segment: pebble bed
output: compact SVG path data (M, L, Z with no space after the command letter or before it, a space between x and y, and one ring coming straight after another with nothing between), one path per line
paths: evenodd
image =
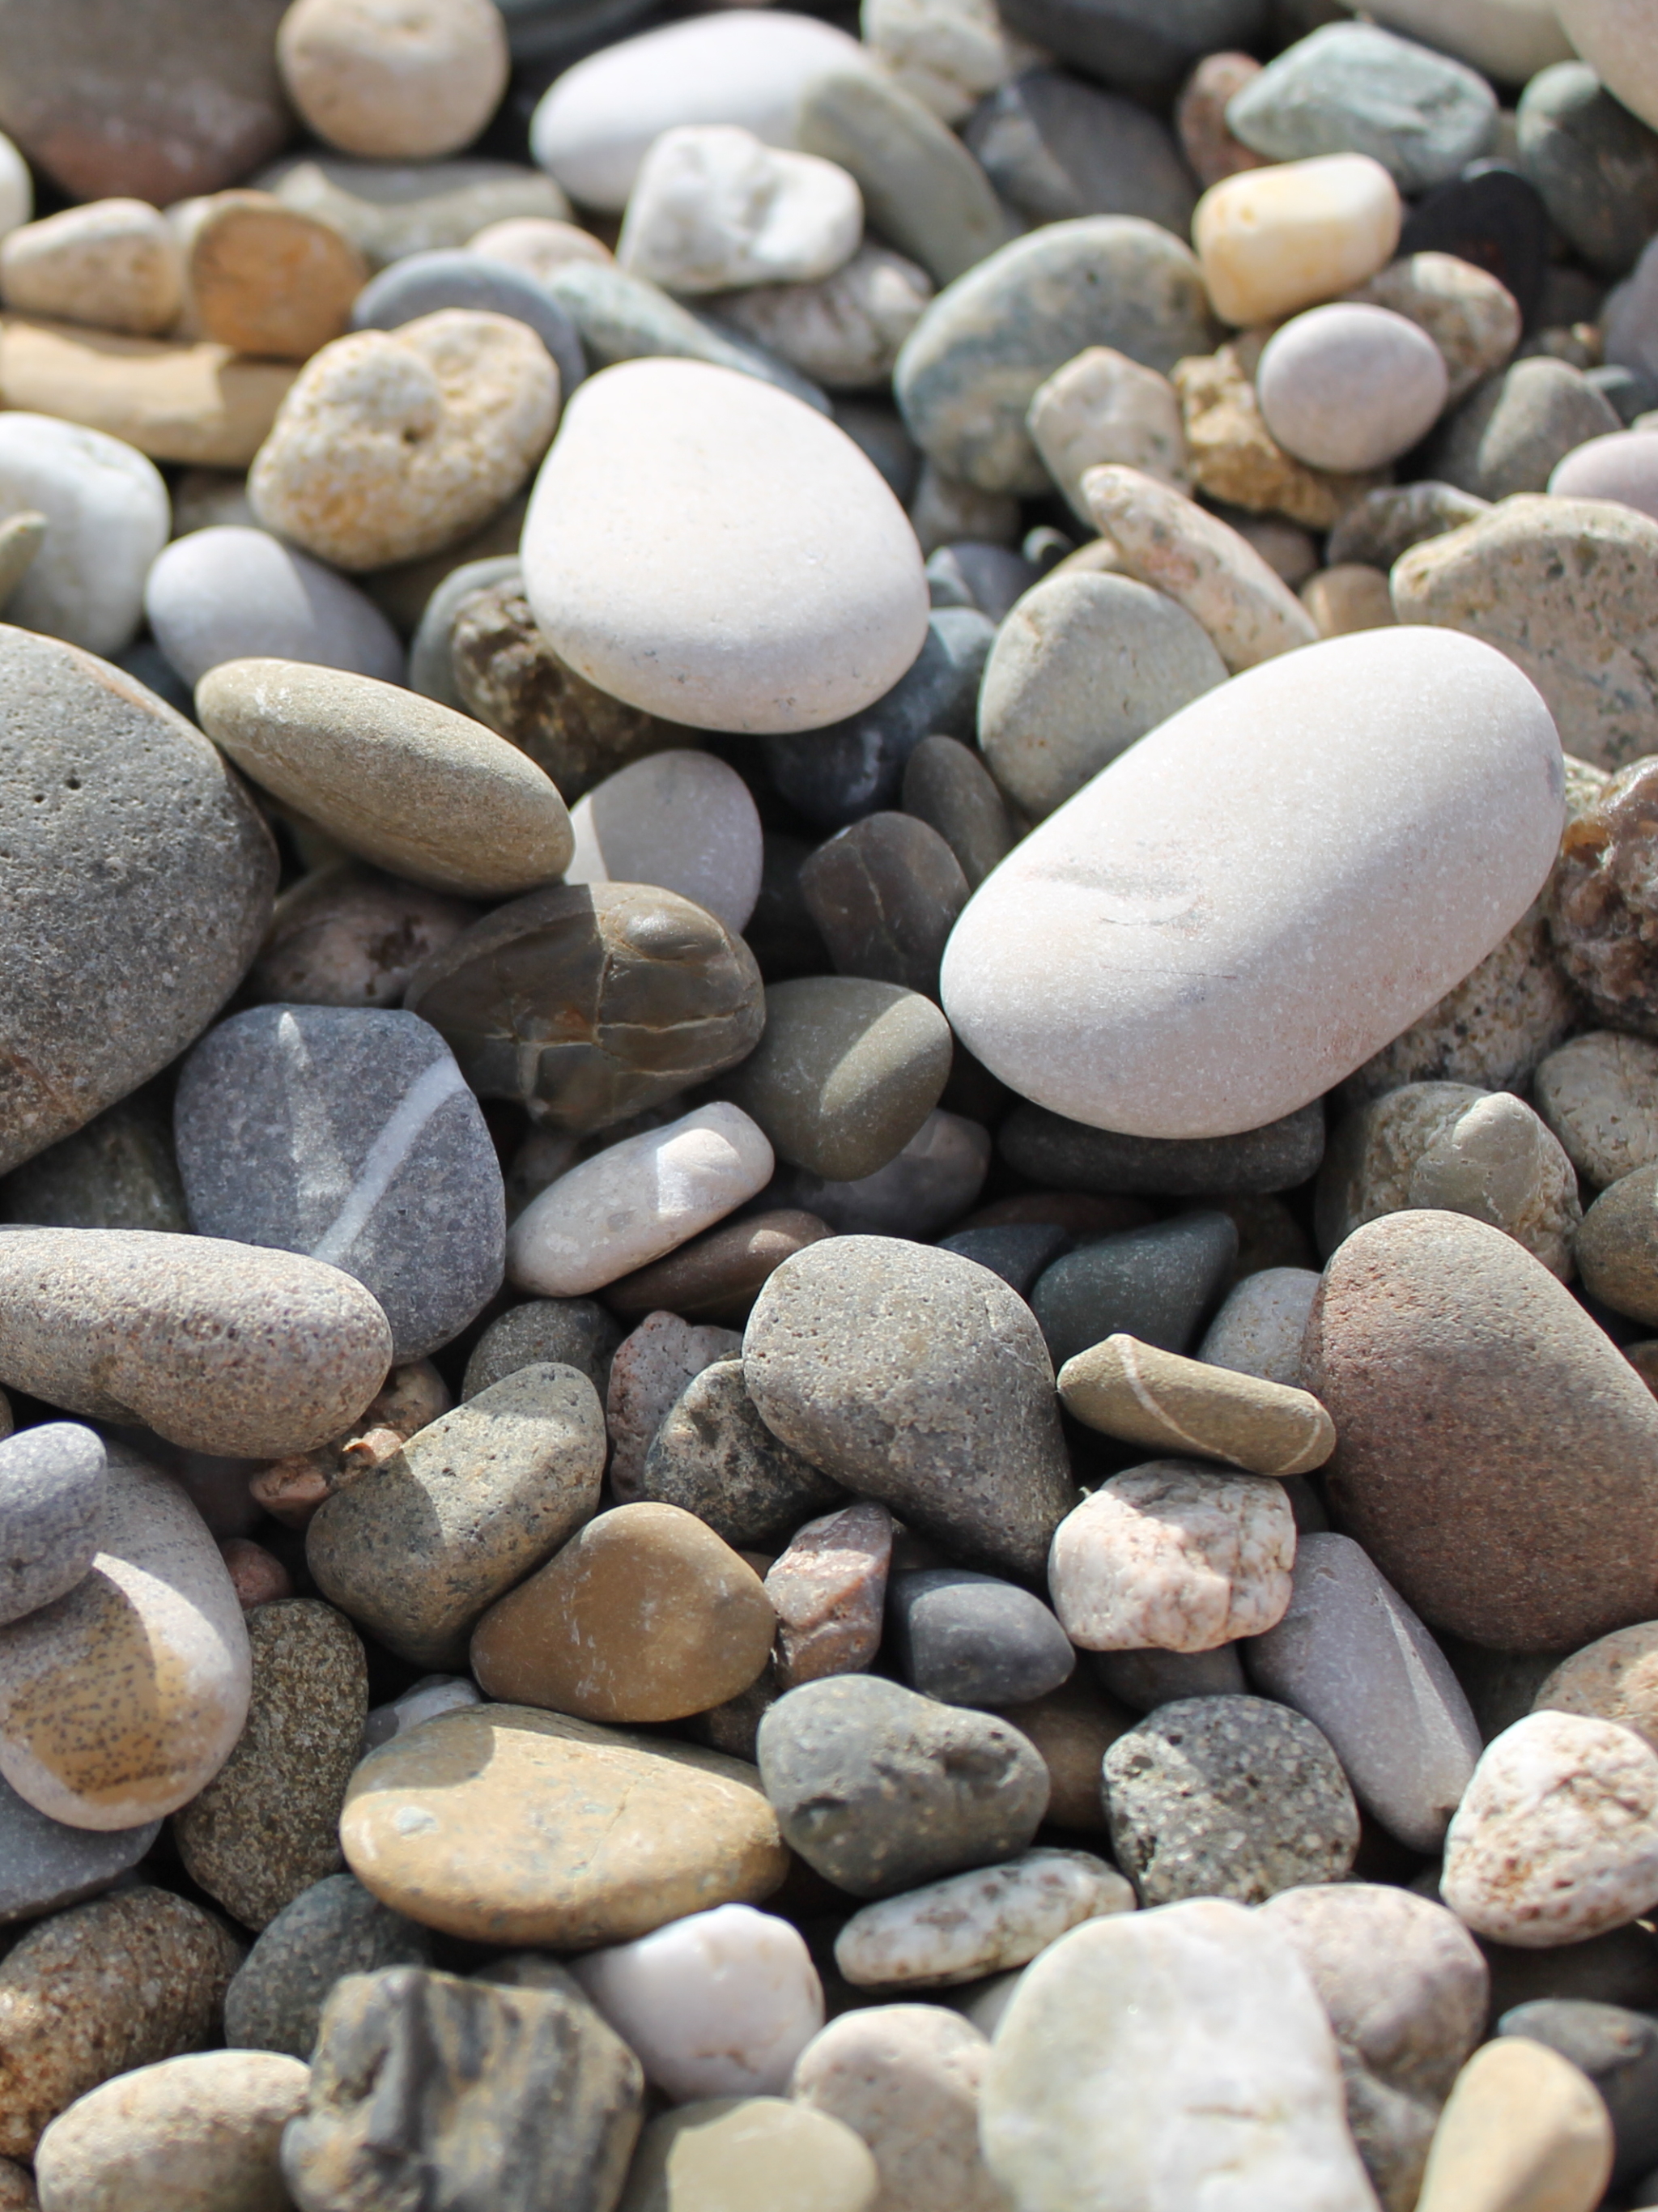
M638 0L0 0L0 2212L1623 2212L1658 2204L1658 0L872 0L804 12Z

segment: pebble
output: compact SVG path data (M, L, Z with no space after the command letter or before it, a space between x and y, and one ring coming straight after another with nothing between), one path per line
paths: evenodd
M605 1416L612 1446L610 1474L612 1488L624 1503L641 1498L644 1463L658 1430L691 1380L710 1365L740 1355L743 1337L731 1329L712 1325L690 1326L675 1312L662 1310L650 1314L616 1351L609 1377Z
M357 290L349 311L352 329L395 331L430 314L449 309L501 315L524 324L538 336L557 368L560 392L565 398L586 374L586 361L573 323L542 283L521 270L495 263L471 247L440 249L401 257Z
M430 1668L453 1666L464 1658L472 1628L489 1605L551 1555L595 1511L604 1462L604 1431L598 1398L588 1378L569 1367L542 1363L516 1370L418 1431L402 1447L332 1493L309 1522L307 1563L323 1595L402 1657Z
M878 1498L923 1532L934 1530L956 1550L1023 1575L1040 1574L1053 1532L1072 1501L1046 1351L1029 1308L998 1278L969 1261L894 1239L858 1235L830 1238L797 1255L768 1280L750 1316L744 1342L744 1381L763 1420L786 1443L857 1493Z
M1281 1477L1306 1473L1327 1461L1335 1442L1333 1425L1321 1407L1304 1391L1230 1371L1224 1364L1183 1358L1127 1335L1114 1334L1066 1362L1058 1378L1062 1403L1076 1419L1124 1443L1225 1460L1257 1474Z
M0 1847L4 1852L4 1875L0 1879L0 1923L9 1928L19 1922L36 1920L112 1888L149 1853L160 1833L160 1820L149 1820L127 1829L94 1829L70 1826L41 1813L3 1782L0 1782Z
M691 1240L665 1257L605 1286L605 1301L611 1312L629 1319L666 1309L692 1322L712 1321L732 1326L744 1321L762 1285L793 1254L834 1233L821 1218L799 1209L785 1208L729 1221Z
M49 1422L0 1440L0 1626L9 1625L70 1594L91 1568L105 1534L106 1484L105 1449L97 1434L77 1423Z
M490 1322L469 1354L460 1395L465 1401L507 1376L528 1366L554 1362L573 1367L586 1376L603 1400L609 1383L614 1354L622 1340L622 1331L607 1313L589 1299L532 1301L513 1307Z
M835 1232L926 1240L970 1208L980 1194L991 1164L992 1139L981 1123L937 1109L926 1116L918 1132L886 1165L865 1177L841 1182L824 1180L797 1170L780 1175L773 1189L810 1208Z
M1562 27L1570 41L1614 99L1651 128L1658 131L1658 76L1626 10L1605 0L1564 0L1558 10Z
M827 391L852 392L883 389L890 380L899 349L934 293L932 281L914 262L886 248L865 243L838 269L816 282L768 283L726 295L718 301L720 317Z
M1025 70L990 94L969 124L966 138L1002 197L1022 214L1037 223L1095 215L1127 215L1145 218L1185 238L1196 197L1190 171L1166 127L1138 102L1096 89L1057 70Z
M1387 572L1409 548L1428 538L1442 536L1488 513L1491 503L1431 479L1404 486L1385 487L1367 494L1331 532L1326 551L1332 565L1365 564Z
M777 2098L745 2096L699 2100L659 2115L647 2124L639 2142L619 2212L872 2212L880 2183L874 2160L860 2138L838 2120Z
M1147 1136L1198 1136L1256 1127L1298 1107L1355 1067L1461 976L1517 921L1552 865L1562 811L1553 727L1533 690L1500 656L1402 628L1326 641L1201 698L1103 772L1060 817L1035 832L970 902L945 952L941 994L954 1029L975 1057L1056 1111ZM1328 685L1344 695L1339 773L1321 782L1314 840L1302 799L1311 741L1301 733ZM1169 921L1192 915L1180 941L1181 975L1248 961L1254 975L1194 1014L1169 996ZM1064 965L1054 933L1071 937L1086 915L1114 925L1109 945ZM1405 868L1442 884L1431 944L1418 935L1416 900L1404 896ZM1248 856L1266 849L1280 818L1301 860L1264 881ZM1139 854L1165 834L1185 857L1179 877L1147 877ZM1222 765L1236 746L1249 749L1250 779L1240 788ZM1321 959L1309 975L1297 951L1309 927L1321 932ZM1406 783L1401 763L1419 746L1421 785ZM1377 952L1390 934L1401 963L1382 973ZM1048 979L1041 995L1024 986L1033 963ZM1351 935L1339 935L1334 916L1345 910Z
M9 2158L29 2159L46 2127L86 2094L112 2078L198 2048L214 2037L227 1985L241 1957L241 1949L220 1921L185 1899L137 1881L113 1893L36 1923L9 1950L0 1969L0 2051L5 2063L5 2087L0 2097L0 2143Z
M1546 488L1552 495L1576 499L1614 501L1658 520L1658 437L1650 430L1622 430L1589 438L1569 452L1551 471Z
M1208 1139L1139 1138L1072 1121L1035 1104L1021 1103L998 1130L998 1146L1009 1165L1022 1176L1062 1189L1187 1199L1291 1190L1316 1174L1324 1148L1322 1106L1315 1102L1272 1123L1228 1136Z
M1619 775L1603 780L1572 810L1570 848L1564 852L1551 884L1549 926L1555 954L1570 981L1603 1023L1651 1035L1654 1024L1643 967L1631 951L1641 940L1646 906L1645 762L1637 758Z
M1643 1623L1597 1639L1555 1666L1536 1692L1533 1710L1561 1711L1617 1723L1633 1730L1658 1748L1658 1712L1651 1662L1655 1637L1654 1624Z
M1552 222L1598 273L1613 276L1626 274L1658 226L1658 137L1604 87L1588 65L1575 59L1558 61L1530 79L1517 106L1518 149L1527 175L1541 195Z
M1187 1351L1231 1273L1237 1255L1236 1227L1223 1212L1206 1210L1118 1235L1096 1238L1054 1262L1038 1279L1029 1301L1057 1368L1121 1333L1173 1353Z
M936 1568L895 1576L889 1585L888 1617L893 1657L901 1677L919 1693L947 1704L996 1710L1043 1697L1069 1679L1077 1662L1071 1641L1048 1606L1018 1585L962 1569Z
M1370 155L1385 167L1401 193L1413 197L1455 177L1467 161L1487 151L1495 131L1497 105L1492 89L1475 70L1372 23L1331 22L1290 46L1232 96L1226 107L1226 126L1249 148L1280 163L1317 156Z
M298 0L282 18L276 52L285 89L304 122L323 143L346 154L384 161L419 161L456 153L471 143L489 120L506 89L508 69L506 31L499 13L483 0L436 0L413 14L387 14L367 0Z
M471 1643L471 1668L488 1696L608 1723L659 1723L707 1711L745 1691L761 1674L769 1655L776 1621L754 1569L695 1515L675 1504L648 1501L622 1505L588 1521L538 1572L496 1601L478 1623Z
M1134 1894L1127 1881L1098 1858L1083 1852L1039 1848L1001 1865L951 1877L861 1909L849 1918L835 1942L835 1964L854 1987L884 1990L931 1989L957 1985L1026 1964L1073 1927L1095 1917L1134 1910Z
M790 1923L744 1904L727 1904L670 1923L632 1942L587 1954L574 1966L576 1979L607 2021L638 2054L650 2082L677 2105L704 2097L782 2095L797 2058L823 2026L823 1993L804 1941Z
M323 2008L331 1987L345 1975L371 1973L392 1966L429 1964L430 1941L422 1927L379 1903L350 1874L331 1874L301 1892L265 1926L230 1982L224 1998L225 2040L233 2047L269 2050L309 2060Z
M693 1377L663 1420L647 1454L637 1496L690 1511L728 1544L740 1547L786 1539L808 1517L840 1502L840 1486L786 1446L765 1427L745 1390L740 1358L716 1362Z
M237 190L192 203L187 228L183 222L188 313L203 335L239 352L302 362L347 330L351 304L368 278L366 261L356 247L330 224L284 205L273 194Z
M1504 283L1484 268L1452 252L1427 250L1404 253L1350 295L1353 301L1400 314L1424 330L1441 353L1448 373L1447 403L1453 407L1472 392L1481 380L1506 365L1521 338L1522 317L1519 303ZM1479 509L1456 506L1454 487L1435 489L1432 477L1419 484L1397 488L1391 495L1399 513L1443 523L1442 517L1455 511L1466 519Z
M165 2201L181 2212L234 2212L280 2201L278 2151L283 2128L305 2104L310 2069L296 2058L270 2052L226 2051L191 2052L138 2068L94 2089L50 2124L35 2151L35 2174L44 2204L54 2212L112 2212L151 2201Z
M654 284L610 264L582 261L564 263L544 279L544 288L577 329L587 361L597 368L611 367L644 358L666 356L720 368L782 390L821 415L832 412L827 395L792 367L708 311L694 312Z
M261 529L232 525L202 529L174 540L152 562L143 584L143 611L152 633L176 672L191 687L222 662L270 658L335 668L392 684L401 684L405 662L401 641L378 607L343 577Z
M847 171L814 155L778 151L738 125L691 125L665 131L647 152L630 196L616 253L621 268L681 295L710 294L749 284L811 282L830 276L849 259L861 239L864 203Z
M1473 2055L1458 2078L1429 2155L1418 2203L1419 2212L1591 2212L1600 2202L1612 2167L1614 2144L1611 2121L1596 2088L1569 2059L1527 2037L1498 2037Z
M224 663L201 678L197 703L205 732L250 776L351 853L428 888L471 896L502 898L556 878L571 857L573 841L567 809L548 778L506 741L462 715L365 675L257 657Z
M248 976L248 995L256 1002L392 1009L398 1005L413 973L423 960L443 950L477 916L475 907L345 860L305 876L277 901L268 934ZM165 1225L184 1227L183 1217ZM135 1222L91 1225L147 1225Z
M1396 621L1384 572L1353 564L1320 572L1303 584L1300 594L1322 637L1336 636L1392 625Z
M779 1689L786 1690L825 1676L865 1670L879 1652L894 1534L894 1522L885 1506L861 1501L799 1526L765 1574L763 1587L777 1616L774 1668Z
M559 185L535 169L489 160L454 160L410 164L361 161L325 154L295 157L278 165L258 180L288 206L331 225L360 250L374 269L416 252L464 246L483 228L513 218L564 219L571 210Z
M1447 422L1432 451L1435 476L1490 501L1505 501L1515 494L1545 492L1558 464L1590 440L1619 431L1621 425L1609 402L1570 363L1544 356L1523 359L1475 390Z
M1218 1897L1203 1897L1154 1913L1116 1915L1076 1928L1046 1951L1023 1978L999 2027L985 2081L981 2129L988 2165L1023 2210L1049 2212L1091 2197L1102 2212L1178 2212L1207 2197L1319 2207L1321 2212L1367 2212L1375 2201L1345 2123L1338 2048L1309 1977L1266 1920Z
M140 453L102 432L21 410L8 413L0 427L0 505L12 513L32 512L45 519L46 536L5 605L9 621L107 658L131 642L141 619L146 572L167 542L169 500L159 471Z
M510 266L541 282L558 268L574 259L604 264L613 261L610 250L600 240L573 222L545 216L523 216L489 223L465 242L465 249L499 265Z
M118 198L94 201L9 230L0 243L0 298L12 313L52 317L132 335L156 335L168 331L178 318L183 298L183 269L179 248L165 216L140 199Z
M1509 162L1491 158L1472 163L1457 178L1430 192L1408 216L1400 238L1400 251L1409 258L1428 251L1445 254L1476 265L1500 281L1510 295L1523 323L1533 326L1541 317L1551 233L1546 209L1535 188Z
M1288 450L1268 428L1249 367L1260 349L1257 336L1225 344L1213 355L1177 362L1172 377L1181 403L1189 477L1199 489L1230 508L1230 522L1285 582L1298 584L1317 565L1309 529L1327 530L1376 480L1376 471L1357 476L1332 474L1309 466Z
M1323 470L1363 471L1380 467L1417 444L1436 421L1446 402L1449 378L1441 350L1417 324L1383 307L1339 303L1307 311L1276 331L1262 351L1257 373L1260 409L1272 435L1299 458Z
M848 1674L805 1683L771 1705L760 1723L757 1755L762 1782L789 1847L835 1886L858 1898L884 1897L966 1868L1007 1858L1029 1846L1048 1805L1047 1767L1028 1739L997 1717L935 1702L876 1676Z
M1614 2181L1625 2181L1649 2172L1658 2153L1658 2130L1651 2118L1652 2085L1658 2070L1658 2030L1648 2017L1622 2008L1585 2000L1540 2000L1509 2010L1497 2023L1498 2037L1521 2036L1554 2050L1588 2076L1606 2103L1615 2137Z
M881 2186L872 2212L1005 2212L1008 2200L986 2166L978 2130L979 2098L991 2050L984 2034L965 2019L938 2004L884 2004L857 2008L830 2022L800 2056L790 2093L797 2106L841 2121L860 2136L874 2156Z
M1081 487L1089 469L1114 462L1133 467L1182 490L1187 487L1190 467L1179 394L1168 378L1108 346L1087 347L1037 387L1027 412L1026 426L1042 463L1079 520L1091 526L1092 520Z
M1365 282L1390 261L1400 240L1403 209L1393 179L1381 163L1365 153L1339 153L1236 173L1211 186L1199 201L1193 219L1193 239L1214 311L1226 323L1245 326L1286 316Z
M1574 1251L1585 1290L1602 1303L1641 1321L1658 1316L1658 1281L1655 1280L1649 1248L1655 1190L1658 1188L1658 1167L1642 1167L1613 1183L1596 1199L1583 1218Z
M1301 1389L1302 1347L1308 1316L1320 1285L1319 1275L1305 1268L1286 1267L1263 1269L1246 1276L1229 1292L1198 1346L1197 1358L1217 1366L1294 1389Z
M1054 1609L1070 1639L1088 1650L1207 1652L1239 1637L1261 1634L1279 1621L1290 1602L1297 1542L1293 1516L1278 1485L1256 1477L1229 1474L1175 1460L1163 1459L1111 1476L1072 1511L1055 1533L1048 1569Z
M249 473L249 498L258 521L319 558L349 572L374 568L443 550L483 522L519 489L547 447L558 411L559 375L542 342L521 323L507 316L449 308L387 331L363 331L336 340L311 358L294 384Z
M575 853L563 874L566 883L610 881L657 884L706 908L735 935L747 925L759 894L763 860L761 819L748 787L734 770L710 753L674 748L620 769L589 791L571 811Z
M1360 1834L1357 1808L1333 1748L1315 1723L1286 1708L1251 1696L1187 1698L1162 1705L1114 1743L1105 1754L1103 1789L1114 1852L1147 1908L1192 1899L1230 1899L1249 1905L1307 1882L1340 1881L1351 1865Z
M907 813L883 811L831 836L802 866L799 883L806 905L838 971L897 985L936 998L938 965L948 935L970 894L967 880L948 845L938 832Z
M13 316L0 328L0 383L9 406L102 432L155 460L234 470L246 468L265 440L296 374L292 364L240 358L217 343L119 337L57 321L39 321Z
M630 1941L688 1914L729 1902L760 1902L780 1884L787 1863L775 1816L749 1765L695 1746L638 1737L531 1708L484 1705L442 1715L371 1753L354 1775L341 1825L341 1842L350 1869L380 1901L432 1928L495 1947L585 1948Z

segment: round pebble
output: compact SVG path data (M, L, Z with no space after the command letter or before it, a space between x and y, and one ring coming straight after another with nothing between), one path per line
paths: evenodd
M635 2154L620 2212L872 2212L879 2189L878 2171L866 2147L851 2129L829 2116L772 2097L739 2097L696 2100L649 2122Z
M484 0L421 0L420 5L390 10L367 0L301 0L283 15L276 50L285 88L304 120L324 142L348 154L390 161L424 161L458 151L470 143L489 118L506 88L508 62L506 30L498 12Z
M1414 446L1433 424L1445 404L1449 380L1443 356L1430 337L1414 323L1384 308L1356 304L1317 307L1280 327L1263 349L1257 372L1260 410L1270 430L1288 450L1320 469L1358 471L1379 467Z
M390 623L372 602L333 570L260 530L232 525L210 527L177 538L152 562L144 582L144 614L157 642L185 684L192 687L215 666L245 659L272 659L336 668L392 684L400 684L404 672L403 647Z
M282 204L273 194L231 191L194 204L187 228L186 280L191 314L207 337L244 353L303 362L346 330L350 306L367 280L367 265L354 244L330 224Z

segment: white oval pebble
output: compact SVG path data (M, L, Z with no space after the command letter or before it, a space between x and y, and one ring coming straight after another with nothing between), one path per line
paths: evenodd
M1198 699L1118 758L1027 838L973 896L951 934L942 966L942 1003L964 1046L1022 1095L1089 1125L1147 1137L1207 1137L1258 1128L1330 1089L1425 1012L1506 936L1549 877L1564 815L1560 744L1543 699L1508 658L1460 632L1404 626L1327 640L1259 665Z
M704 907L734 933L742 933L760 892L764 839L759 813L748 787L735 770L710 753L676 748L635 762L601 782L570 811L575 851L563 877L566 883L629 882L668 889Z
M663 133L647 155L630 198L616 255L620 267L675 293L698 295L756 284L816 282L839 269L856 249L862 234L863 205L858 185L846 171L817 156L776 150L739 125L687 125Z
M550 1183L517 1218L507 1234L507 1270L513 1285L542 1297L583 1296L661 1256L714 1223L765 1187L774 1169L773 1149L756 1125L738 1106L720 1101L610 1146Z
M11 228L0 244L0 297L13 312L55 318L123 333L153 335L167 331L179 317L184 297L184 262L167 217L143 200L107 198Z
M1546 487L1551 495L1618 501L1658 520L1658 428L1628 429L1598 436L1571 450L1554 468Z
M240 658L271 658L342 669L393 684L403 682L405 658L396 632L374 603L336 572L256 527L220 525L176 539L154 561L144 589L144 609L152 634L177 672L192 687L211 667Z
M705 2097L782 2094L798 2057L824 2025L824 1996L805 1941L793 1923L743 1904L729 1904L670 1923L641 1939L589 1954L571 1962L572 1970L604 2017L638 2055L651 2081L677 2103Z
M0 411L0 515L34 509L47 518L46 539L4 611L9 623L65 640L107 659L129 644L139 626L146 574L167 541L171 515L167 487L155 465L125 442L99 431L27 411Z
M1363 303L1337 303L1314 308L1284 325L1267 340L1255 374L1258 400L1268 428L1284 449L1316 468L1355 473L1379 468L1414 446L1431 427L1446 404L1449 375L1443 356L1424 330L1401 314Z
M878 472L843 431L805 404L752 378L688 360L629 361L589 379L577 390L535 487L522 538L525 589L537 623L559 657L600 689L645 710L696 728L770 733L815 729L859 712L890 690L921 651L930 611L921 554L908 518Z
M1658 1755L1634 1730L1606 1720L1550 1711L1531 1712L1487 1746L1448 1830L1440 1892L1445 1904L1478 1934L1512 1946L1533 1949L1573 1943L1635 1920L1658 1902Z
M847 1979L856 1986L898 1989L956 1985L1023 1966L1073 1926L1102 1915L1135 1910L1136 1896L1131 1883L1107 1863L1086 1852L1037 1848L1003 1864L975 1869L864 1907L847 1922L835 1944L835 1962Z
M600 240L573 223L542 216L517 216L489 225L466 242L466 252L519 270L540 281L573 260L609 264L614 258Z

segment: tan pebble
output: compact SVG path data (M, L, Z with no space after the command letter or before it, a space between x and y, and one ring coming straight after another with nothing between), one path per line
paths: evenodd
M302 1530L316 1510L338 1485L331 1452L319 1452L297 1455L271 1464L250 1480L249 1492L256 1505L287 1527Z
M893 1519L884 1505L862 1501L804 1524L765 1574L765 1591L776 1613L777 1680L784 1690L833 1674L859 1670L871 1665L879 1648L893 1538Z
M1430 2147L1416 2212L1594 2212L1610 2177L1613 2157L1612 2128L1605 2104L1593 2084L1575 2065L1553 2050L1522 2036L1501 2036L1481 2047L1463 2068L1444 2108Z
M243 1958L242 1948L216 1918L179 1897L144 1885L137 1885L39 1922L0 1962L0 2154L27 2159L46 2126L83 2095L112 2076L197 2048L218 2033L226 1988Z
M1184 439L1193 483L1211 496L1250 511L1281 514L1313 529L1327 530L1383 479L1375 475L1340 475L1315 468L1287 452L1272 434L1260 410L1251 374L1237 345L1228 344L1212 356L1189 357L1176 363L1171 375L1182 410Z
M232 191L215 195L203 204L192 228L187 261L189 289L202 333L242 353L303 362L347 330L352 301L368 280L368 264L355 246L328 224L286 207L276 196L256 191Z
M695 1516L670 1504L641 1503L618 1507L588 1522L546 1566L485 1613L471 1640L471 1668L487 1695L611 1723L662 1722L701 1711L736 1696L757 1679L769 1657L776 1616L755 1571Z
M1100 1783L1100 1764L1114 1742L1134 1725L1134 1714L1088 1683L1079 1672L1043 1698L1033 1698L1028 1705L1004 1705L998 1715L1035 1746L1048 1775L1048 1818L1056 1828L1074 1828L1078 1835L1104 1835L1108 1831Z
M1115 1334L1069 1360L1059 1373L1059 1389L1066 1409L1090 1426L1124 1442L1228 1461L1259 1475L1303 1474L1324 1463L1335 1446L1335 1430L1328 1414L1309 1393L1174 1353L1124 1334Z
M183 302L183 264L167 217L143 200L111 198L76 206L13 230L0 243L0 298L13 313L52 317L133 335L159 335L176 322Z
M428 1926L496 1947L586 1948L633 1940L672 1920L728 1901L759 1903L783 1881L789 1857L753 1766L697 1747L643 1738L526 1707L484 1705L441 1714L370 1753L353 1775L341 1824L342 1845L352 1873L384 1903Z
M155 460L232 469L246 468L267 437L296 372L286 363L242 359L213 341L179 343L82 329L71 325L8 315L0 325L0 398L6 407L46 415L117 436Z
M36 510L25 509L8 516L0 524L0 609L3 606L21 583L44 543L48 527L46 518Z
M608 247L593 234L574 224L550 217L516 216L488 225L467 241L466 251L520 270L539 280L574 260L610 264L614 258Z
M1658 1223L1658 1164L1638 1169L1603 1190L1584 1216L1576 1239L1576 1259L1586 1290L1619 1311L1651 1326L1658 1325L1658 1245L1655 1242L1655 1224Z
M498 314L447 308L387 331L358 331L323 348L301 370L249 473L249 498L259 521L334 566L353 573L407 562L447 546L475 530L517 491L547 448L560 408L558 371L538 337L523 324Z
M872 2212L1009 2212L1009 2200L984 2163L978 2132L979 2096L991 2049L987 2039L968 2021L942 2006L915 2003L856 2009L829 2023L800 2055L789 2090L794 2101L844 2121L868 2143L880 2172L882 2189Z
M1398 240L1403 216L1399 193L1385 167L1366 155L1342 154L1276 165L1228 177L1203 194L1193 217L1193 239L1216 313L1226 322L1246 325L1284 316L1362 283L1389 261Z
M1081 520L1090 519L1080 486L1088 468L1114 463L1131 465L1183 491L1190 478L1179 397L1169 379L1108 347L1093 347L1073 357L1036 388L1027 413L1027 428L1045 466Z
M1485 376L1508 362L1521 337L1521 317L1516 301L1495 276L1454 255L1427 252L1401 257L1346 297L1392 310L1418 323L1439 346L1449 375L1447 406L1451 408Z
M641 2137L618 2212L872 2212L879 2188L878 2172L867 2147L853 2130L829 2116L771 2097L708 2099L683 2105L652 2120Z
M292 1579L282 1563L260 1544L243 1537L221 1539L218 1547L243 1611L293 1595Z
M1610 1721L1635 1730L1658 1751L1658 1622L1646 1622L1611 1632L1563 1661L1544 1680L1533 1701L1533 1711L1556 1711Z
M1173 119L1187 161L1206 188L1242 171L1267 166L1269 158L1242 144L1225 125L1225 109L1231 98L1261 71L1261 63L1247 54L1236 52L1218 52L1206 56L1197 64L1177 97Z
M1533 1093L1537 1109L1585 1180L1602 1189L1637 1170L1658 1164L1658 1042L1609 1031L1595 1031L1571 1039L1550 1054L1537 1068Z
M277 36L277 60L287 91L306 123L325 142L346 153L385 161L422 161L454 153L469 145L489 120L506 88L510 63L501 13L487 0L298 0L284 15Z
M1397 622L1385 572L1361 563L1345 563L1318 571L1301 586L1300 596L1323 638L1391 625Z

